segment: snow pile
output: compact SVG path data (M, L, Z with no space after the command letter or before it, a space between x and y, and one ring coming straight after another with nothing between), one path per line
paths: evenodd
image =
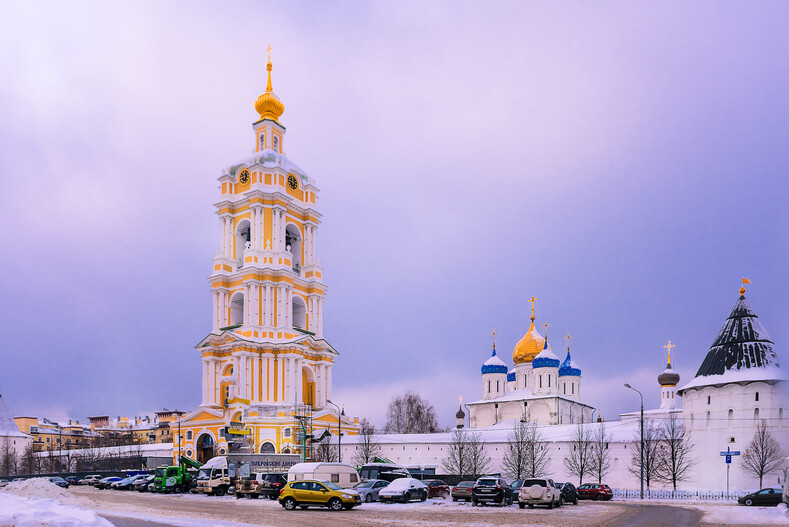
M2 492L15 495L21 497L37 497L57 499L61 500L71 496L69 492L53 483L47 478L33 478L20 481L12 482L0 490Z
M770 506L763 507L755 506L750 507L732 504L687 504L691 507L704 512L703 523L714 525L789 525L789 512L785 503L774 507Z
M97 515L94 511L82 509L72 505L67 505L56 500L17 496L12 494L4 493L0 495L0 527L12 526L19 527L112 527L111 523Z

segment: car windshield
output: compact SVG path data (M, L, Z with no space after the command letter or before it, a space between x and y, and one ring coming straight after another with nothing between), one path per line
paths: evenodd
M358 483L352 488L370 488L374 485L374 481L364 481L362 482Z
M165 475L166 468L164 467L160 467L155 470L155 476L157 476L161 477Z
M339 486L331 482L325 481L320 482L327 487L332 490L344 490Z
M523 486L525 487L529 487L535 485L546 487L548 486L548 485L545 480L537 479L528 479L524 481Z
M475 482L471 481L463 481L458 484L458 487L471 487L473 486Z
M197 479L202 480L206 480L210 479L211 471L210 467L209 469L200 469L198 475ZM158 470L157 468L157 475L159 475Z

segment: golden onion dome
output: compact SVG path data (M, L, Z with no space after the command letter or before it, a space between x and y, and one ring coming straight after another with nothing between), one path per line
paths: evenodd
M271 119L278 122L279 117L284 113L284 105L280 99L273 93L271 77L272 65L270 59L267 63L268 78L267 83L266 92L258 97L255 103L255 109L259 114L261 119Z
M515 364L531 363L536 356L543 350L545 344L545 340L536 329L534 323L535 318L532 313L530 327L528 331L516 345L514 349L512 357Z

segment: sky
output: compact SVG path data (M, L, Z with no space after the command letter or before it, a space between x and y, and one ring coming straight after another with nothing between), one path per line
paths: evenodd
M583 371L582 397L608 420L638 408L638 396L622 386L626 381L644 392L647 409L660 404L656 377L665 366L665 342L676 343L672 360L684 383L691 380L737 299L742 276L751 279L746 295L786 361L789 340L787 183L789 122L789 5L781 2L286 2L5 2L0 7L0 261L1 392L12 414L56 419L149 414L162 408L194 410L200 402L200 357L194 346L211 330L208 278L220 238L214 209L221 170L246 157L254 146L254 99L265 90L265 47L272 45L273 88L284 103L285 152L317 182L322 216L318 247L328 289L324 335L340 353L334 372L334 398L351 414L384 425L388 400L410 389L434 403L441 426L452 426L460 395L467 402L481 398L480 366L490 355L494 327L500 356L511 365L511 350L528 328L529 298L535 295L537 323L550 322L549 341L563 360L563 335L572 334L572 355Z

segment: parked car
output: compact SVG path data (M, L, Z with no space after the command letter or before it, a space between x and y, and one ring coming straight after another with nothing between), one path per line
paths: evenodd
M112 488L118 490L130 490L134 488L134 484L139 481L148 477L147 475L136 475L125 478L113 484L112 483Z
M509 485L512 490L514 499L517 495L522 485L524 480L523 479L519 479L514 481Z
M58 486L63 488L67 488L69 487L69 483L64 479L56 476L57 477L50 477L49 480L53 483L54 483Z
M6 486L10 483L10 481L6 479L0 479L0 488L2 488Z
M106 489L111 487L112 483L122 480L118 477L110 476L112 477L106 477L101 479L93 485L99 489Z
M563 503L572 503L577 506L578 502L578 493L576 487L571 483L568 482L564 483L556 483L561 492Z
M287 510L294 510L297 506L305 509L311 506L320 506L327 507L335 512L344 508L349 509L361 504L361 498L355 490L344 489L338 485L327 481L301 480L288 482L283 488L279 497L279 503Z
M501 506L511 505L513 502L513 497L512 490L503 479L494 477L483 477L478 479L472 488L472 505L475 506L479 504L483 505L486 503L495 503Z
M136 481L133 486L135 491L136 490L140 492L144 492L148 491L148 485L153 484L154 476L152 473Z
M77 476L66 476L64 479L71 485L79 485L79 480L81 479Z
M774 488L765 488L753 493L743 496L738 499L738 504L747 506L758 505L778 505L782 500L782 489Z
M366 480L359 483L353 487L359 494L363 502L368 503L374 501L379 501L379 491L383 488L389 485L389 481L383 480Z
M428 490L428 498L442 498L446 499L450 494L450 488L444 481L440 480L427 480L422 482L427 486Z
M382 502L387 502L400 501L404 503L417 499L424 502L428 496L428 489L422 482L413 478L398 478L393 481L387 486L379 490L378 498Z
M265 475L262 480L260 489L261 495L272 500L278 499L282 489L287 482L287 473L271 473Z
M89 485L93 486L97 482L102 479L102 476L98 475L88 475L80 480L79 483L81 485Z
M452 487L451 494L453 501L460 501L458 500L470 501L472 497L472 488L476 481L460 481L456 486Z
M577 489L579 499L606 500L611 500L613 497L613 491L606 485L592 483L588 483L579 486Z
M561 491L556 486L554 481L549 478L531 478L525 480L519 492L518 499L519 508L523 509L527 505L532 508L536 505L547 505L549 509L561 505Z

